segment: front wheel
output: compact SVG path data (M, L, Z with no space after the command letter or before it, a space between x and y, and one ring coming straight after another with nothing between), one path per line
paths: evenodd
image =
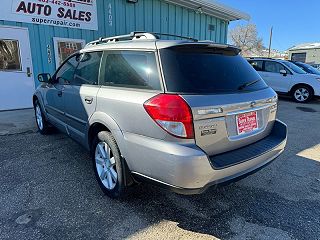
M128 170L126 166L125 161L121 156L120 151L114 138L110 132L104 131L100 131L97 135L93 141L92 146L92 151L91 151L94 170L98 183L103 192L107 195L112 198L120 198L126 195L127 189L128 187L126 186L125 179L128 173Z
M292 92L292 96L295 101L301 103L305 103L310 101L313 97L313 91L310 87L306 86L298 86L294 88Z

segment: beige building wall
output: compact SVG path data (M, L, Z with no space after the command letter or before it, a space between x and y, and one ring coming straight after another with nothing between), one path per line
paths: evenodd
M320 64L320 48L315 48L311 49L307 49L293 50L289 50L289 59L291 60L292 53L306 53L306 63L315 64Z

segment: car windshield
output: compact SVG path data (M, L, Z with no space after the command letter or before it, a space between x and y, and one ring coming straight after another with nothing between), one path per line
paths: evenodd
M296 73L301 74L305 74L308 72L306 72L296 65L295 64L288 61L283 61L282 63L288 67L293 71Z
M297 63L297 65L303 67L303 69L310 73L318 75L320 75L320 71L317 69L307 64L303 63Z
M165 81L167 89L170 92L194 94L208 94L232 92L247 91L255 91L268 87L258 74L244 58L239 55L234 50L199 46L185 47L187 46L160 49L160 54Z

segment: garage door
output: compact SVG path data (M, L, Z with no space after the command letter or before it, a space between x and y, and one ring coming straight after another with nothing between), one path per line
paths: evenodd
M7 110L27 108L32 107L32 95L34 91L34 80L33 76L31 54L28 29L23 28L0 26L0 99L0 110Z
M305 63L306 59L306 53L292 53L291 60L294 61L301 62Z

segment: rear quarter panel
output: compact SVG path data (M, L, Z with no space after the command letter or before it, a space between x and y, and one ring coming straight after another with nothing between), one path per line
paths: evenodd
M108 128L112 128L113 131L120 131L122 134L129 133L157 139L164 139L166 136L166 132L157 125L146 112L143 106L144 102L161 92L155 91L146 91L135 89L127 89L111 87L106 87L102 86L97 95L97 101L96 112L90 120L90 124L92 124L96 121L105 121L109 118L108 122L114 122L113 126L107 126ZM130 159L126 145L122 140L120 135L117 132L116 134L120 139L116 139L122 153L127 160L128 164L130 168Z

